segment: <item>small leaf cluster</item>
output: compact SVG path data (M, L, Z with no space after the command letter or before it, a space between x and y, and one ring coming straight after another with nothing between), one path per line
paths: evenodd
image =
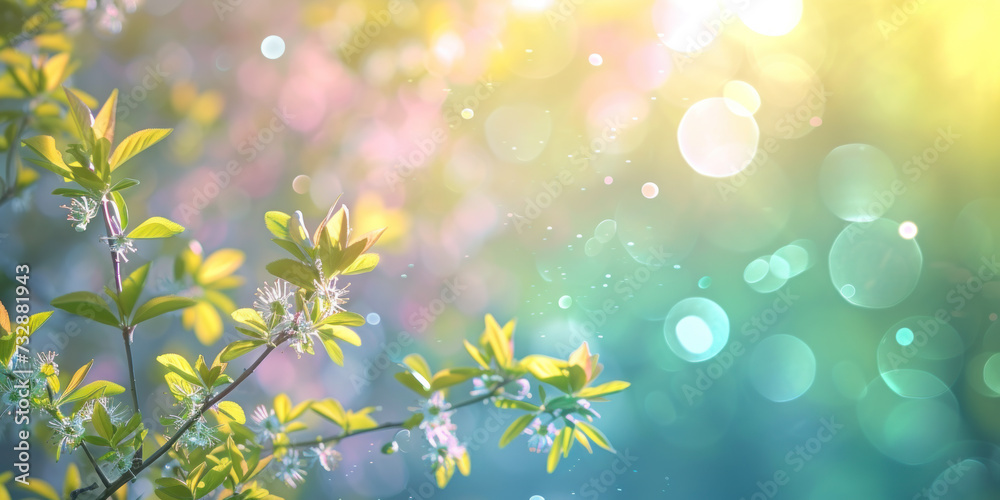
M492 315L486 315L484 331L476 344L464 340L465 348L477 366L448 368L433 373L424 357L413 353L402 360L407 370L394 375L401 384L423 398L428 398L430 419L437 419L452 406L444 401L443 391L473 378L476 389L471 393L489 399L497 408L527 412L515 419L499 440L501 449L522 434L530 434L529 446L532 451L548 452L547 471L553 473L560 459L567 456L574 442L578 442L592 453L591 442L610 451L614 451L608 439L592 422L600 416L591 407L591 403L608 401L604 397L628 388L629 382L615 381L593 386L603 367L585 342L565 360L534 354L517 359L514 350L515 321L510 321L501 327ZM467 475L467 455L462 447L446 447L429 440L434 450L432 465L440 487L445 487L456 469ZM441 435L440 422L429 424L428 418L416 419L422 428L434 427L434 435ZM529 401L531 385L537 386L538 403ZM544 387L554 388L559 392L550 396ZM518 388L517 393L507 389L512 385Z

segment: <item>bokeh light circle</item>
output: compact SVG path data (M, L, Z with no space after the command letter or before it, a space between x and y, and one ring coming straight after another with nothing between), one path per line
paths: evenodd
M843 297L853 304L869 308L885 308L898 304L912 293L920 277L923 263L922 253L916 241L902 238L898 233L899 224L888 219L879 219L868 223L852 223L843 230L831 246L829 257L830 276L833 284Z
M775 37L785 35L792 31L800 22L803 11L803 0L752 0L748 2L730 1L736 5L736 11L741 21L750 29L758 34Z
M962 371L965 350L963 340L952 326L929 316L914 316L902 320L891 326L885 333L877 349L877 358L879 371L889 388L901 396L912 398L924 398L937 396L939 391L947 390L957 379Z
M872 221L882 216L894 204L897 194L893 192L894 187L898 193L900 186L892 160L880 150L872 146L864 144L847 144L836 148L827 155L820 168L820 191L823 202L832 213L843 220L855 222Z
M918 228L916 224L910 221L906 221L899 225L899 235L905 239L912 239L916 237L918 233Z
M750 376L752 385L764 397L775 402L785 402L794 400L803 395L813 384L816 374L816 359L811 348L799 338L784 334L777 334L764 339L755 348L750 361Z
M608 243L615 237L617 230L617 225L614 219L606 219L601 222L595 227L594 236L600 243Z
M687 163L698 173L710 177L727 177L737 174L749 165L756 154L760 135L758 125L752 116L743 116L733 112L732 106L739 106L724 98L715 97L702 100L691 106L685 113L678 126L677 136L681 154Z
M729 109L738 115L743 116L750 116L756 113L759 109L761 105L761 99L759 94L753 86L746 82L734 80L726 83L723 89L723 96Z
M723 17L723 12L717 1L663 0L659 0L654 6L652 14L653 24L663 44L673 51L690 54L699 53L706 49L716 38L720 34L722 23L718 22Z
M659 188L656 183L648 182L641 187L641 192L644 197L648 199L652 199L656 197L659 193Z
M558 306L562 309L567 309L571 307L573 302L571 297L567 295L563 295L565 296L560 297L558 301Z
M938 389L928 392L938 392L937 396L926 398L906 398L892 391L881 377L869 383L856 406L858 420L864 434L871 444L885 455L903 464L914 465L926 463L938 456L957 436L960 424L957 399L940 380ZM928 374L929 380L933 383L934 377Z
M310 192L311 184L311 178L307 175L298 175L293 179L292 184L293 191L299 194L305 194Z
M283 39L276 35L270 35L263 40L261 44L261 51L264 56L269 59L276 59L281 57L285 51L285 43Z
M690 362L700 362L712 358L724 348L729 338L729 320L725 311L716 303L708 299L699 297L691 297L680 301L671 308L664 321L664 336L668 346L680 358Z

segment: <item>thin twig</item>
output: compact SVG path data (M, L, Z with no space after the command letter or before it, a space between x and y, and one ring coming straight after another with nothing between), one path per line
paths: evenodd
M289 338L289 333L283 333L276 338L274 343L266 347L265 351L229 385L216 395L205 401L195 415L191 417L159 448L154 452L140 465L128 471L113 482L98 496L98 500L106 500L116 491L142 471L152 465L162 456L167 453L186 431L201 418L204 413L221 401L238 386L249 377L270 353Z
M290 448L314 446L321 443L325 443L338 442L349 437L376 431L395 428L402 428L406 422L393 422L391 423L384 423L375 427L360 430L352 432L344 432L340 434L310 441L302 441L276 445L276 448ZM505 379L496 384L491 391L487 393L456 404L450 407L451 410L456 410L460 408L484 401L493 397L510 381Z
M98 476L101 481L106 487L110 484L107 478L93 455L84 441L81 446L87 457L91 463L95 470Z
M98 482L93 482L91 485L74 490L70 494L70 500L76 500L78 496L86 492L96 489L98 486Z
M102 201L102 213L107 233L116 291L120 299L123 289L123 284L121 272L121 256L113 247L114 241L121 233L121 225L117 215L112 213L111 206L112 201L106 195ZM133 413L139 413L138 395L131 348L131 343L134 330L134 326L122 326L122 335L127 362ZM143 449L140 444L133 457L133 467L142 463Z

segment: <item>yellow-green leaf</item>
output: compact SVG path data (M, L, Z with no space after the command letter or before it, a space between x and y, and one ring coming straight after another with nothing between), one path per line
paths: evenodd
M596 444L609 451L614 453L615 451L606 436L597 428L581 420L577 420L575 423L576 427L588 437Z
M420 355L415 353L406 356L402 361L404 365L405 365L418 374L426 381L429 387L429 382L432 378L432 374L429 366L425 359Z
M167 296L155 297L138 307L132 320L132 324L135 325L169 312L193 306L198 303L194 299L177 296L169 295Z
M238 340L226 346L220 354L220 360L224 362L228 362L233 360L254 350L267 342L263 340Z
M116 114L118 95L118 90L114 89L105 103L99 111L94 120L93 131L96 138L104 138L108 139L109 143L113 143L116 118Z
M171 133L173 129L146 129L134 133L124 139L117 147L111 157L110 164L112 172L121 165L137 154L157 143Z
M619 392L629 387L631 383L623 381L611 381L598 386L585 388L577 392L575 395L581 398L589 398L607 395Z
M230 275L242 265L245 259L245 255L242 251L234 249L221 249L208 256L199 268L196 280L201 284L210 284L222 278Z
M168 219L161 217L151 217L142 223L130 232L127 237L131 239L166 238L180 233L184 231L184 227Z
M360 274L372 271L377 265L380 259L379 254L375 253L368 253L360 256L341 273L345 275L351 275Z
M245 413L241 406L234 402L230 401L222 401L217 404L217 409L227 417L241 424L245 424L246 422Z
M177 374L189 382L197 386L202 383L196 372L185 358L177 354L168 353L161 355L156 358L158 362L165 366L169 370Z
M523 432L535 417L533 414L526 414L519 417L506 429L499 442L499 447L503 448L506 446Z

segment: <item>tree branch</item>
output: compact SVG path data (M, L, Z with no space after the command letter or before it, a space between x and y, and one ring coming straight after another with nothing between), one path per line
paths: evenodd
M275 339L274 344L266 347L265 351L229 385L219 393L205 401L195 415L191 417L159 448L138 466L128 471L113 482L98 496L98 500L105 500L140 472L149 467L170 450L173 446L188 429L202 417L204 413L221 401L238 386L249 377L270 353L289 338L288 333L283 333Z
M395 428L402 428L406 422L393 422L391 423L384 423L372 428L364 429L352 432L344 432L340 434L310 441L302 441L276 445L274 448L290 448L314 446L321 443L325 443L338 442L349 437L376 431ZM451 406L450 409L454 410L487 400L497 395L500 391L510 380L505 379L496 383L488 393L481 395Z
M93 455L84 441L81 446L86 455L88 459L91 463L97 474L102 483L107 487L110 483Z

